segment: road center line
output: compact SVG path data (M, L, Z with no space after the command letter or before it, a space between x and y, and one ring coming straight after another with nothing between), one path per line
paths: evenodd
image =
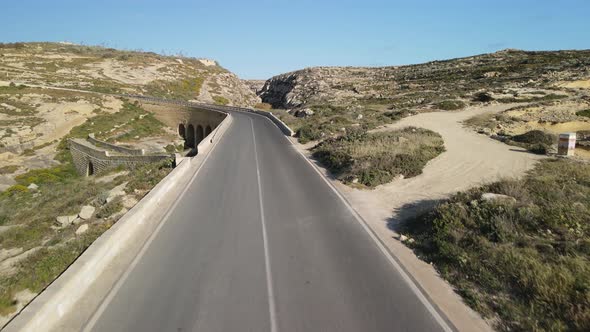
M255 158L259 197L260 213L262 229L263 242L265 261L265 265L267 285L267 292L269 307L270 325L270 332L278 332L277 323L275 301L273 287L273 282L270 264L270 258L264 211L261 180L259 164L253 120L250 117L251 124Z

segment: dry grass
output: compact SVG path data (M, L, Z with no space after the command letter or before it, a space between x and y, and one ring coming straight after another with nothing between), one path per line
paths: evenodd
M317 146L313 150L314 157L327 166L334 175L346 183L359 183L368 187L372 187L389 182L397 175L408 177L419 175L427 162L444 151L444 144L442 138L438 134L428 130L417 128L408 128L395 131L369 134L363 131L353 131L339 138L327 140Z
M590 165L564 160L552 160L542 162L522 180L505 180L461 193L440 204L432 211L407 222L402 230L416 240L413 247L422 258L434 264L442 276L453 284L468 304L488 318L494 318L498 329L508 331L590 331L590 203ZM508 195L515 198L516 202L488 202L480 198L486 192Z

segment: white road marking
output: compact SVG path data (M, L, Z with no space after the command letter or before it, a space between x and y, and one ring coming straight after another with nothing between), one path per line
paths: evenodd
M259 194L260 212L262 228L263 243L265 259L265 264L267 284L267 292L269 307L269 312L271 328L271 332L278 332L275 301L274 295L272 275L270 265L270 258L268 242L264 212L260 171L257 150L253 121L250 117L251 124L255 158L256 164L258 188Z

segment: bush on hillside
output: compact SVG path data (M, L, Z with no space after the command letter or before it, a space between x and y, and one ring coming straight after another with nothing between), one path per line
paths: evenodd
M400 230L415 239L413 247L420 257L433 264L444 278L453 284L458 292L470 306L487 317L497 317L497 328L501 330L522 331L542 330L561 331L590 331L590 199L590 165L566 160L543 161L522 180L504 180L457 194L437 206L431 211L405 223ZM486 201L480 197L487 192L512 196L517 202L503 201Z
M446 100L436 104L436 107L442 110L457 110L461 109L465 107L465 103L459 100Z
M480 102L489 102L495 99L488 93L486 92L481 91L483 92L478 92L474 95L473 100L473 101Z
M512 140L517 142L531 144L542 144L551 145L556 141L556 137L553 135L540 130L532 130L520 135L512 136Z
M353 183L357 182L368 187L372 187L392 181L395 176L402 175L406 177L412 177L421 174L426 163L444 151L443 141L439 134L425 129L415 128L405 128L405 129L388 132L376 133L368 133L363 130L353 130L341 137L326 140L313 149L313 156L329 169L335 176L346 183Z

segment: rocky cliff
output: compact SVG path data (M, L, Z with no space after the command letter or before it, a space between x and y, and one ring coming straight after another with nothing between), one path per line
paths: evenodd
M259 94L263 102L270 103L276 108L291 109L320 104L347 105L358 103L363 104L386 104L392 107L403 108L429 108L444 100L470 98L473 93L483 90L492 93L500 94L511 88L548 88L560 83L590 78L590 51L531 52L516 50L505 50L494 53L443 61L435 61L424 64L373 68L361 67L323 67L309 68L276 76L266 81Z

